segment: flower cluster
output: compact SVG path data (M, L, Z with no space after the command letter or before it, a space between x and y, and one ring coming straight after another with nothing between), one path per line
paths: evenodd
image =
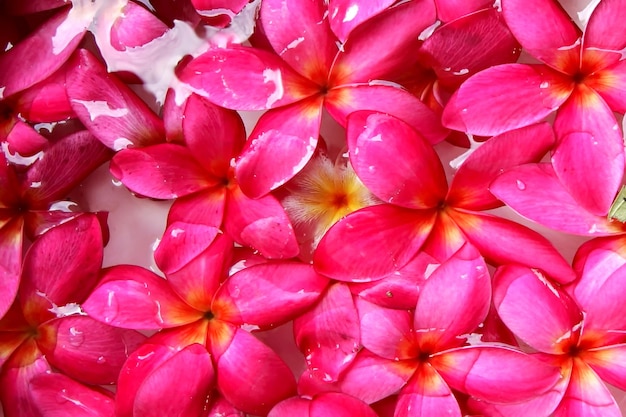
M619 123L626 111L626 1L600 0L575 4L553 0L147 0L35 0L0 3L0 280L0 414L7 417L294 416L431 417L446 416L543 417L623 416L614 394L626 389L626 232L622 186L625 164L624 135ZM104 210L84 197L82 184L103 164L110 178L137 198L170 202L164 227L153 248L154 266L103 263L105 246L118 234ZM550 239L549 228L582 243L571 260ZM131 240L143 232L136 224L126 224Z

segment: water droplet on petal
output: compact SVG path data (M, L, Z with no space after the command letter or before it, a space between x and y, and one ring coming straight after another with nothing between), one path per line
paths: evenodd
M109 290L107 297L107 308L104 316L104 320L106 323L110 323L117 317L119 310L119 306L114 291Z
M526 189L526 184L522 181L518 179L517 181L516 179L516 185L519 190L522 191Z
M539 87L542 89L544 89L548 88L550 84L549 83L548 81L543 81L540 85Z
M231 296L234 298L235 298L239 297L240 293L240 288L238 286L234 286L234 287L231 292Z
M84 337L83 332L78 330L74 327L71 327L69 330L70 335L69 338L69 344L74 347L78 347L82 345L84 341Z

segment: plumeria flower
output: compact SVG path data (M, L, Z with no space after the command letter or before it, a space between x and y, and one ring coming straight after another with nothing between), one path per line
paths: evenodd
M412 61L419 46L419 33L435 21L435 9L431 0L407 2L392 8L364 22L352 30L344 44L334 35L329 24L329 10L323 1L293 0L288 1L266 0L261 3L259 22L264 40L273 50L235 46L210 50L193 60L180 71L179 78L195 92L224 107L239 110L268 110L256 124L238 161L236 175L245 194L256 199L285 183L301 170L313 155L318 142L322 113L324 109L341 124L345 124L346 115L360 108L387 111L406 120L433 142L440 141L446 133L433 113L415 97L391 81L403 74ZM299 22L297 26L292 25L293 20Z
M540 159L554 141L550 127L546 124L535 125L493 138L470 155L460 167L449 187L440 160L430 144L407 124L389 115L365 111L353 113L349 118L347 135L351 163L360 179L373 194L388 204L370 206L349 214L333 226L322 239L314 255L314 264L318 272L336 279L351 281L365 281L379 278L396 270L406 264L421 248L441 262L469 241L491 262L498 264L513 262L544 268L564 282L571 281L574 277L568 264L547 240L537 233L514 222L480 212L502 205L488 190L488 183L504 169L527 161ZM518 250L523 245L525 251Z
M157 399L164 407L189 410L189 416L200 415L206 396L215 388L233 406L247 413L264 415L278 402L295 394L295 381L291 371L278 355L244 328L265 328L289 321L304 311L315 302L328 283L327 279L315 273L311 265L293 261L269 262L258 256L245 256L235 264L231 264L232 240L221 233L210 246L183 264L170 260L187 244L187 254L195 247L193 238L186 240L186 231L182 228L178 234L162 241L155 255L159 267L165 272L167 280L139 267L121 266L110 268L84 305L85 311L105 323L124 328L163 329L150 338L147 343L128 359L120 377L117 398L117 416L144 416L150 406L156 413L153 385L160 385L159 392L171 392ZM195 373L196 363L201 364L196 375L184 385L170 376L172 372ZM244 268L228 276L229 268ZM241 386L253 384L251 389L242 390ZM190 228L206 226L186 225Z
M53 415L60 413L67 415L90 412L95 416L111 416L113 409L113 402L110 397L83 384L98 385L115 383L119 372L129 354L143 342L146 337L133 330L118 329L99 322L86 315L80 306L98 280L103 255L102 234L99 218L91 214L83 214L46 232L30 248L25 256L19 294L14 305L0 322L0 400L7 417L28 415L34 417Z
M622 239L589 241L580 248L573 263L579 277L573 284L563 289L553 284L538 271L520 266L506 266L499 269L494 279L494 301L499 314L506 325L522 340L538 352L537 356L546 362L560 366L562 378L552 392L529 403L503 407L480 404L492 415L509 417L526 415L533 409L532 415L571 417L598 415L618 417L622 415L613 397L601 380L626 390L624 362L626 351L626 322L624 318L622 289L626 277L624 273L626 262L624 255Z
M557 111L554 124L557 141L552 157L554 172L573 199L591 214L605 217L621 184L624 168L624 153L623 138L613 112L624 113L626 109L625 85L626 81L626 65L624 59L626 37L621 29L626 7L621 0L603 0L595 9L583 33L575 26L556 1L537 1L502 0L502 8L507 25L526 51L541 62L540 64L511 64L492 67L470 78L453 96L443 113L443 122L447 127L477 135L492 135L534 123Z

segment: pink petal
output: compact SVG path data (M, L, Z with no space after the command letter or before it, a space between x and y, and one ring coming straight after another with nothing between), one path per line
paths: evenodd
M424 244L422 250L426 253L434 258L439 263L448 259L464 245L469 241L451 217L448 212L455 209L449 208L437 211L437 217L435 223L427 240Z
M543 65L506 64L489 68L471 77L463 83L447 104L442 115L442 121L445 126L458 131L484 136L491 136L539 122L559 107L569 96L573 88L572 83L563 75Z
M496 265L511 263L516 263L543 270L553 279L561 283L566 283L571 281L575 278L574 273L569 265L562 256L547 239L538 233L521 225L508 220L484 214L465 214L461 215L451 211L457 224L467 237L468 241L477 248L487 261ZM520 247L526 248L523 252L518 251Z
M187 195L213 186L217 184L217 179L212 177L194 158L192 153L188 148L175 144L160 144L140 149L125 149L117 153L113 159L110 168L112 174L131 190L142 195L154 198L169 199Z
M357 299L356 304L359 314L359 318L361 330L361 342L366 349L383 358L396 360L401 359L409 359L415 357L416 353L412 331L413 323L411 312L404 310L394 310L381 307L363 300Z
M35 357L28 359L33 361L29 364L24 366L10 367L5 365L2 373L0 377L0 403L2 404L4 415L9 416L22 416L43 417L38 411L31 395L31 380L40 375L45 375L51 371L47 362L38 351Z
M462 164L452 180L446 201L449 205L469 210L481 211L491 209L502 205L490 192L489 185L499 174L518 165L533 162L538 162L554 144L554 136L551 126L546 123L540 123L501 134L490 139L473 152Z
M48 145L49 141L36 131L30 124L23 121L18 118L7 121L3 129L4 130L2 140L8 144L8 151L12 154L16 153L22 156L33 156L45 149Z
M113 75L109 74L103 64L89 52L84 49L80 49L71 62L71 68L67 74L67 93L73 108L81 122L104 144L108 147L115 150L123 149L131 145L136 146L145 146L165 141L165 134L162 120L128 87Z
M366 111L360 111L351 114L348 119L347 137L350 154L350 161L356 173L370 191L384 201L407 208L420 209L436 207L443 199L447 190L447 183L444 171L437 155L431 145L408 125L402 121L386 114Z
M15 111L22 115L25 119L34 122L44 122L64 120L75 116L67 95L65 83L68 65L58 70L53 74L44 80L21 92L17 98L14 107Z
M595 215L586 210L574 200L558 179L551 165L546 163L523 165L509 170L501 175L490 185L489 190L499 199L523 216L543 225L560 231L582 235L608 235L622 232L622 226L615 222L609 222L606 217Z
M329 72L335 56L339 53L335 39L326 20L327 11L324 3L298 0L282 1L270 0L262 3L260 10L260 21L265 35L276 53L287 63L300 74L318 84L323 86L327 81ZM291 25L286 22L298 22L298 25Z
M333 225L321 240L314 255L314 266L319 273L341 281L360 282L379 279L405 265L415 255L426 239L434 222L434 213L409 210L385 204L367 207L352 213Z
M524 48L534 57L557 69L564 71L577 69L580 58L580 48L581 34L569 17L556 1L531 0L523 3L515 0L504 0L502 4L502 12L506 22L511 31ZM543 17L537 20L537 14Z
M343 44L354 29L362 23L378 14L386 9L395 2L391 0L379 0L362 4L353 2L349 0L330 0L328 4L328 12L330 16L330 26L335 34Z
M188 63L178 75L181 81L191 86L194 92L207 98L216 104L230 109L241 110L265 110L287 105L316 94L319 88L309 80L301 76L276 55L263 50L240 46L230 46L226 48L211 49Z
M611 0L598 3L591 14L585 30L585 35L583 41L583 45L586 50L592 50L594 54L601 54L599 60L603 66L608 66L622 60L622 51L626 45L626 37L621 32L622 23L626 15L626 5L619 1Z
M498 269L494 279L494 297L493 301L500 317L507 327L526 343L539 351L556 355L568 353L570 348L576 344L582 325L583 316L577 306L564 292L560 291L541 274L528 268L514 265L508 265Z
M239 410L234 407L227 401L221 397L215 398L211 398L212 402L210 410L206 410L208 411L203 414L203 417L246 417L245 413Z
M435 0L436 7L439 20L446 22L456 19L489 6L493 3L487 0Z
M167 25L158 19L155 15L151 13L145 8L133 2L128 2L120 9L120 15L112 23L110 34L110 41L112 46L119 51L124 51L130 48L141 46L163 35L168 29Z
M543 363L531 356L511 348L491 346L469 346L462 348L450 350L435 356L431 360L432 364L451 387L475 397L488 401L497 403L508 402L516 402L528 400L551 389L560 378L559 368Z
M168 213L168 224L173 224L178 222L189 224L198 224L218 228L222 225L226 200L226 187L216 187L201 191L182 197L176 198Z
M279 263L272 262L249 267L235 273L225 281L216 295L214 303L223 303L232 305L235 310L232 318L228 321L234 324L251 324L263 327L267 326L278 325L295 318L303 313L316 302L328 284L328 279L316 273L313 269L312 265L288 261ZM289 280L284 280L285 276L289 276Z
M249 333L237 328L234 338L227 349L220 357L217 363L217 381L218 389L226 399L238 409L251 414L267 414L276 403L295 394L296 388L294 377L285 363L279 358L277 354ZM250 386L249 383L254 383L250 390L242 390L241 386Z
M87 28L72 24L72 19L68 8L55 14L27 37L6 52L0 55L0 84L1 96L5 98L34 85L52 74L63 65L81 41Z
M143 335L133 330L117 329L98 322L91 317L81 316L68 316L55 320L51 320L38 328L43 336L39 342L40 347L51 364L67 375L87 384L112 384L116 382L120 371L127 358L129 352L133 352L145 339Z
M621 61L616 64L608 68L593 73L585 78L585 85L597 92L601 96L611 109L619 113L626 113L626 61Z
M23 231L23 222L20 218L3 225L0 229L0 319L6 314L16 297L20 283L20 278L22 259Z
M244 193L252 198L258 198L268 193L286 182L299 172L306 164L312 156L317 146L321 119L321 101L316 99L299 102L287 107L267 112L260 118L250 136L236 166L236 178Z
M416 338L421 350L431 352L461 345L465 340L464 336L473 331L485 318L488 312L491 295L491 284L489 275L484 261L476 249L469 245L465 245L431 274L421 290L415 310L413 327L416 331Z
M157 417L162 415L185 417L201 416L203 408L206 402L206 398L214 384L214 371L210 356L204 347L198 344L193 344L178 352L161 364L144 379L137 391L132 413L136 416Z
M288 417L293 416L310 417L310 412L311 400L299 397L293 397L280 402L275 405L269 413L267 417Z
M226 27L232 22L232 18L241 12L244 7L248 4L248 0L191 0L190 4L197 10L198 15L202 17L203 21L211 26L220 27Z
M168 226L155 252L155 261L160 270L167 275L175 273L201 254L206 250L221 232L217 227L200 224L190 224L179 222L174 222Z
M294 320L294 332L295 340L300 350L304 353L308 368L316 376L326 382L336 381L339 376L354 359L360 345L360 331L358 314L351 295L346 285L341 283L335 283L329 287L318 303L307 312Z
M28 2L22 2L14 3L12 2L4 6L8 12L12 15L25 15L53 9L65 6L68 4L65 0L33 0Z
M621 184L625 166L623 139L613 113L599 95L589 88L581 85L559 111L554 126L557 139L557 146L551 160L557 175L564 186L583 207L592 213L601 216L606 215Z
M626 344L620 344L611 346L588 350L582 353L581 356L585 363L593 369L601 379L623 390L626 390Z
M55 373L46 373L35 376L30 383L30 394L36 407L43 416L50 417L110 417L115 415L115 403L114 399L95 390L88 388L61 374Z
M341 393L328 392L320 394L314 398L310 407L310 417L325 417L331 415L334 417L352 417L356 416L363 417L377 417L377 415L366 403L348 395Z
M246 196L239 187L233 187L228 195L226 214L224 221L224 229L236 242L250 247L258 251L264 256L271 259L291 258L298 254L299 248L291 223L283 207L273 195L266 195L257 199L252 199Z
M366 110L387 113L406 122L431 143L435 144L444 139L448 132L441 124L440 117L413 95L396 84L383 81L372 80L366 83L359 83L332 89L326 94L325 107L332 117L339 122L342 126L346 125L347 116L355 111Z
M166 280L143 268L129 265L121 265L107 269L103 275L103 280L94 290L82 306L88 314L98 320L113 326L132 329L155 329L179 326L183 324L190 323L201 318L202 313L193 309L183 302L172 290Z

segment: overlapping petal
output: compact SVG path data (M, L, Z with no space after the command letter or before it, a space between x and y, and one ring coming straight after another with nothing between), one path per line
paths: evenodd
M381 307L363 300L357 299L356 305L358 310L361 329L361 341L364 347L370 351L386 359L409 359L415 357L416 351L413 347L414 339L412 330L413 326L413 321L410 312L405 310L394 310Z
M446 416L460 417L462 414L458 403L450 388L434 368L428 363L422 363L419 367L414 376L400 393L394 415L396 417L425 416L441 417Z
M601 379L623 390L626 389L626 344L619 344L611 346L588 350L582 354L582 358L586 364L592 368Z

